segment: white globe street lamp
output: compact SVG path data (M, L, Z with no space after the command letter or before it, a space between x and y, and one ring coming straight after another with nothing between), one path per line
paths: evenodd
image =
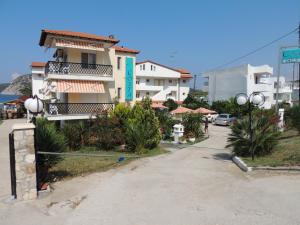
M245 105L247 101L247 96L243 94L239 94L236 99L238 105Z
M248 103L249 122L249 135L251 146L250 145L250 150L252 158L253 161L254 159L254 149L255 151L253 144L253 136L252 119L252 115L253 105L256 106L260 106L264 104L265 100L265 98L263 94L254 92L249 96L243 93L236 95L236 100L237 104L241 106L246 104Z
M33 114L33 118L35 118L35 114L36 116L37 114L42 112L43 110L43 103L36 95L32 98L27 99L24 103L24 105L28 112L29 115L29 113ZM31 120L34 121L34 120L35 119Z

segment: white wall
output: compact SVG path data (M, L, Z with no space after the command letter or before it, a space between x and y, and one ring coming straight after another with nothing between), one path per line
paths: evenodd
M44 73L43 69L41 69L33 68L32 79L32 94L33 96L36 95L41 99L45 99L44 98L43 94L42 94L38 91L43 88L44 84Z
M173 78L180 78L180 73L174 70L166 68L167 67L160 66L156 64L153 64L149 62L145 62L145 63L136 65L136 76L139 77L150 77ZM155 70L152 70L151 72L151 65L155 67ZM145 70L141 69L143 68L143 65L145 65Z

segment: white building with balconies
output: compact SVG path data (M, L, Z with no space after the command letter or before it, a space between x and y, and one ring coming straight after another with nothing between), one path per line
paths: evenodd
M45 116L50 120L63 120L86 119L90 118L94 114L105 113L113 108L113 102L116 100L131 103L135 101L135 71L136 55L139 51L115 45L120 41L111 36L101 36L78 32L55 30L42 30L39 45L43 47L48 51L52 52L54 58L46 62L33 62L31 66L32 70L32 94L36 95L44 101L45 105Z
M254 92L262 92L265 97L265 101L262 107L268 109L272 107L276 101L276 88L277 80L275 76L273 76L273 68L267 65L257 66L252 66L250 64L229 68L217 70L209 71L202 74L205 80L203 90L208 92L208 99L211 104L214 101L223 100L227 100L230 98L235 96L240 93L244 93L248 95L248 96ZM291 103L291 87L285 83L285 78L280 76L279 91L279 102L284 102Z
M137 63L136 66L136 100L140 100L146 96L150 97L153 101L162 102L168 99L172 99L175 101L182 102L187 96L190 90L189 81L192 77L188 71L184 69L176 69L166 66L157 63L149 60Z

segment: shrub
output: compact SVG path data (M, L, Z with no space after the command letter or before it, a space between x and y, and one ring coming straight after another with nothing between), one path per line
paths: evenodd
M290 126L298 130L298 131L300 135L300 105L296 105L292 107L287 111L288 118L288 122Z
M162 104L167 107L168 107L169 111L170 111L174 110L178 108L178 104L172 99L169 98L169 99Z
M143 151L143 148L150 149L156 147L159 143L161 139L161 134L159 128L159 123L158 119L155 115L155 112L151 108L151 100L147 98L141 102L135 104L126 123L126 143L128 148L132 151L140 152Z
M50 122L43 118L38 118L36 121L36 146L38 151L57 152L61 152L65 150L65 140L63 134L57 130L54 123ZM38 154L37 166L39 167L37 181L39 185L47 179L49 169L56 164L62 159L61 156L57 155L43 154Z
M93 130L96 135L96 144L100 149L107 150L111 150L116 146L124 144L124 134L122 131L120 121L117 117L110 117L106 115L101 115L103 116L97 116L97 118L94 124L93 129Z
M252 138L254 155L259 156L269 154L277 143L279 133L276 128L278 121L278 117L273 115L270 116L268 113L261 113L254 115L252 124L253 134ZM227 147L233 147L233 153L239 156L250 156L251 154L250 150L251 150L250 132L249 127L249 117L244 117L236 121L231 127L231 132L228 139L229 145L228 143Z
M202 136L203 135L202 128L202 118L201 114L192 113L188 113L183 116L183 117L184 135L187 136L191 137L193 136L196 138L198 138Z
M163 110L157 110L155 113L159 121L161 133L162 133L162 138L165 140L170 139L171 137L173 127L176 123L176 121L171 117L169 113Z
M77 150L83 145L88 142L88 134L87 132L88 128L86 122L87 121L69 121L65 123L63 128L62 131L64 135L68 146L70 150Z

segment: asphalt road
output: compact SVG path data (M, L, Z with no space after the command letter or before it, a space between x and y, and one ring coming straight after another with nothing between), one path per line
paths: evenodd
M0 220L2 225L27 224L46 224L91 225L95 224L108 225L118 224L129 225L197 225L201 224L210 225L220 224L225 225L243 224L248 225L258 224L263 225L300 224L300 174L287 174L254 172L248 174L241 171L230 160L228 150L224 150L228 128L212 126L210 130L210 138L196 145L164 155L135 161L126 166L103 173L97 173L84 177L80 177L67 181L56 183L54 192L49 195L38 200L24 203L0 203Z

